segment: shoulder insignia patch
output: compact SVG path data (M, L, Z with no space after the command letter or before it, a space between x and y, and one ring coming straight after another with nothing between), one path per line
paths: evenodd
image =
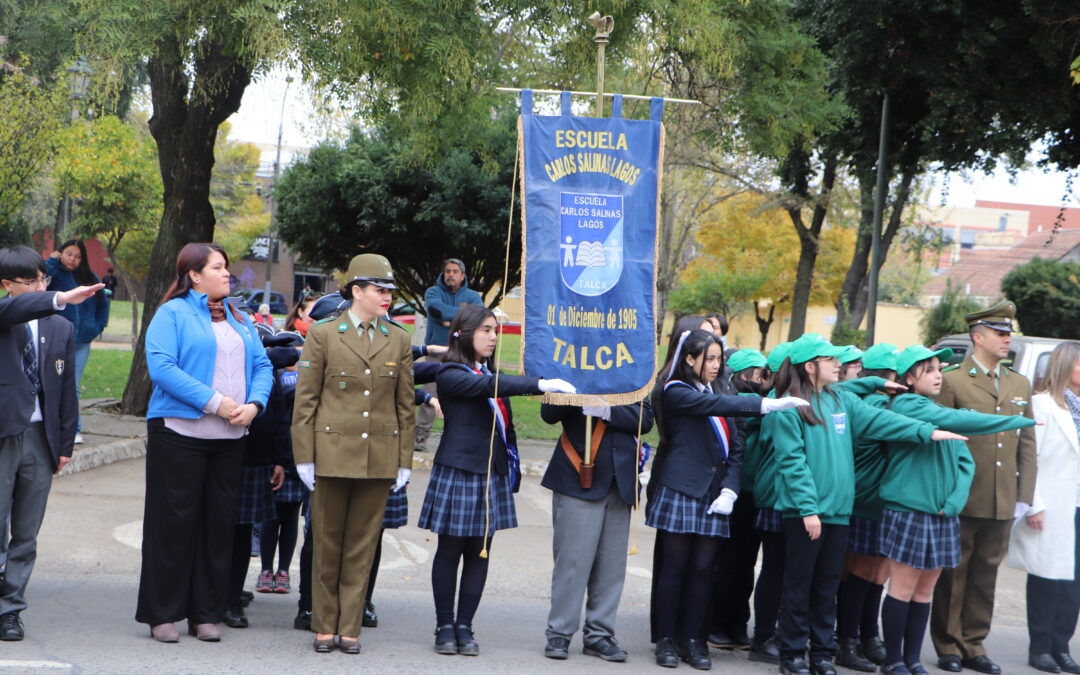
M977 375L979 373L978 372L977 368L973 367L968 371L968 375L973 377Z
M345 322L343 322L338 325L337 329L339 333L343 333L347 331L349 325Z
M389 334L389 330L387 328L385 324L380 322L379 326L380 330L384 335L388 335Z

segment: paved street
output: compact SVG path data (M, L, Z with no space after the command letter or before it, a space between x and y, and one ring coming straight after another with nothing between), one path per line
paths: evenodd
M660 672L652 661L648 633L648 595L653 535L636 516L634 530L639 554L629 557L629 573L619 619L619 638L631 656L628 664L607 664L582 655L576 639L568 662L553 662L542 657L550 575L550 496L536 478L526 478L518 499L519 529L497 534L492 549L490 578L475 624L482 654L478 658L437 656L431 649L434 621L429 576L435 539L412 525L387 536L376 598L381 627L363 631L361 656L317 655L311 650L311 635L291 629L297 595L258 595L248 610L252 626L243 630L225 629L224 641L207 645L185 635L179 644L158 644L149 639L147 627L133 621L138 576L144 463L136 458L56 479L40 541L38 562L29 592L30 609L23 614L28 636L24 642L0 645L0 670L61 669L71 672L102 673L275 672L279 673L342 672L363 668L381 672L459 672L464 668L482 672ZM1022 574L1005 569L990 653L1010 672L1027 669ZM714 652L714 669L740 673L773 673L772 667L748 663L742 653ZM412 524L416 520L428 473L417 470L410 488ZM252 581L259 566L253 560Z

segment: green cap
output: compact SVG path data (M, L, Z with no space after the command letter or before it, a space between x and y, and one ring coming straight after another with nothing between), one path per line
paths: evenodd
M746 369L754 367L764 367L767 363L767 359L759 350L746 348L738 350L728 358L727 363L733 372L739 372Z
M922 361L937 357L942 361L948 360L953 354L952 350L948 348L939 349L935 351L921 345L914 345L906 348L897 356L896 363L896 372L902 375L907 373L913 366Z
M847 351L847 347L834 345L823 336L815 333L806 333L793 342L789 356L791 364L800 364L822 357L840 357Z
M790 354L793 342L785 342L776 346L768 355L767 365L771 372L777 372L784 361Z
M863 368L869 370L886 370L897 371L897 358L901 351L894 345L887 343L880 343L870 347L863 353L862 362Z
M845 347L846 352L839 357L840 363L845 365L860 360L863 356L864 352L855 345L849 345Z

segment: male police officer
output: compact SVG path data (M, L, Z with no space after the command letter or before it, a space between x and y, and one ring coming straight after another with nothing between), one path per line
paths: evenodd
M1025 513L1033 498L1036 473L1036 448L1033 428L973 437L967 442L977 465L967 504L960 516L961 554L959 567L944 570L935 589L930 628L941 669L957 673L964 667L991 675L998 675L1002 669L987 656L983 643L990 630L998 566L1006 556L1012 522L1016 513ZM1030 381L1001 362L1009 353L1015 305L1005 301L988 309L965 316L974 348L960 365L946 369L938 402L944 406L994 414L1032 416Z

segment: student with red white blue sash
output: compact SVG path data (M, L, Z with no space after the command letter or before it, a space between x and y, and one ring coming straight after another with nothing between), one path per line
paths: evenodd
M742 445L732 422L723 416L751 416L806 403L800 399L773 400L755 396L716 395L707 387L720 371L722 347L710 331L694 330L683 332L669 361L660 371L652 397L655 416L659 422L660 442L650 481L657 483L649 500L645 524L658 529L664 552L656 593L658 639L655 652L657 665L676 668L680 657L696 669L711 669L707 646L701 634L711 593L712 569L720 538L729 536L728 518L739 495Z
M437 621L435 651L441 654L479 655L479 647L473 635L472 621L482 595L488 568L487 549L494 531L517 527L513 494L518 488L520 473L509 396L536 395L545 392L576 393L573 386L562 380L493 373L487 365L497 343L497 323L494 313L485 307L470 305L461 308L451 323L449 347L436 381L446 425L436 454L418 525L440 535L431 573ZM493 418L497 429L489 444ZM456 615L454 609L455 589L458 600ZM463 570L458 584L459 562Z

